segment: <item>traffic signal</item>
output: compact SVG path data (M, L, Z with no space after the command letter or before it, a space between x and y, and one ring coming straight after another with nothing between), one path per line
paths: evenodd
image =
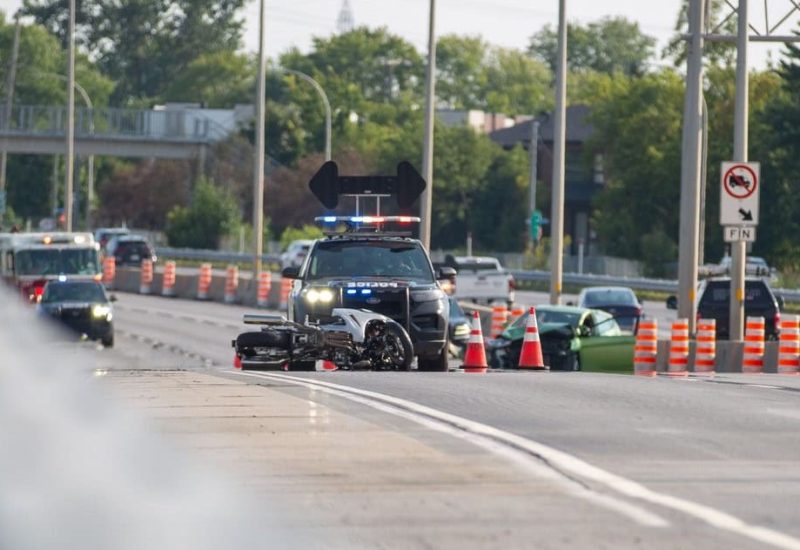
M541 237L541 230L542 214L540 210L535 210L531 216L530 225L531 237L534 242L538 242Z

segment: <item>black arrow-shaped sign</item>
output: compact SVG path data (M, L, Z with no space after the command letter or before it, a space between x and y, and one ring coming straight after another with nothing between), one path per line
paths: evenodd
M750 210L746 210L746 211L742 208L741 207L738 211L742 219L742 221L753 221L752 211Z

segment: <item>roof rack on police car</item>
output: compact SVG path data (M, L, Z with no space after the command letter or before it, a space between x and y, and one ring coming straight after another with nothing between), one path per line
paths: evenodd
M352 196L356 198L356 216L360 216L359 207L359 199L369 197L377 198L377 210L376 215L380 217L380 198L394 196L399 207L403 209L410 208L426 188L426 182L408 161L399 162L396 176L343 176L339 175L337 164L333 161L327 161L312 178L309 183L309 188L318 200L328 209L335 209L338 205L340 196Z

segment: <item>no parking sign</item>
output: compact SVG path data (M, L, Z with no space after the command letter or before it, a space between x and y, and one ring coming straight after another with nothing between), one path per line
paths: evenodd
M753 226L758 225L759 211L760 175L760 163L723 162L721 170L721 190L720 223L724 226Z

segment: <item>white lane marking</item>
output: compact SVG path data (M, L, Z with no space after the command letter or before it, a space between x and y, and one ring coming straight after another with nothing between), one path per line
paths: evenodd
M645 527L664 528L670 525L667 520L641 507L612 496L602 494L592 490L583 484L529 453L509 445L500 440L462 429L450 422L446 422L427 414L423 414L408 407L402 407L376 399L370 396L363 396L352 393L349 388L343 391L334 387L321 386L307 380L277 375L274 378L317 391L322 391L414 422L427 428L453 436L485 449L490 452L512 461L536 476L554 482L569 495L580 498L602 507L624 515ZM228 370L229 373L258 378L273 378L272 374L235 371Z
M231 370L234 374L274 379L320 389L333 390L352 396L356 395L396 407L447 424L460 431L490 439L530 453L540 458L555 468L603 485L626 496L659 505L694 517L718 529L730 532L772 546L789 550L800 550L800 540L775 530L756 525L751 525L736 517L711 507L680 498L656 492L639 483L604 470L567 453L529 439L473 421L406 400L379 393L337 384L272 373L247 373Z

